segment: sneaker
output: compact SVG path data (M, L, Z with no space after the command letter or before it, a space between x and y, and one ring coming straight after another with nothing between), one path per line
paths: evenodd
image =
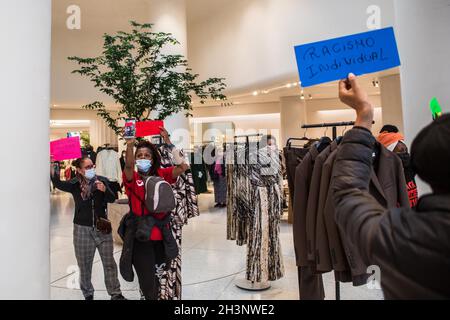
M127 300L122 294L119 294L111 296L111 300Z
M86 301L90 301L94 300L94 296L92 295L88 295L90 296L86 296L85 299Z

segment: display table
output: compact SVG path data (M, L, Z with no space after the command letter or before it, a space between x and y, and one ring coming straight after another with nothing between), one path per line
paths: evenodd
M118 230L120 222L123 216L127 214L129 211L129 207L128 203L124 204L118 203L112 203L108 204L108 218L111 222L112 226L112 231L113 239L114 243L121 245L123 244L123 242L121 238L118 234Z

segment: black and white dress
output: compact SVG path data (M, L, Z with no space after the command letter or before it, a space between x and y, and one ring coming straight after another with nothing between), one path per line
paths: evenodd
M200 215L192 174L187 172L178 178L177 182L173 188L177 205L175 209L172 213L172 224L171 222L172 232L178 245L179 251L179 256L173 260L171 267L167 272L160 268L157 274L160 282L159 300L181 300L182 296L182 279L181 275L182 255L181 247L182 243L182 227L188 223L188 219L193 218ZM163 145L159 149L161 156L162 167L169 167L174 165L173 157L169 148Z

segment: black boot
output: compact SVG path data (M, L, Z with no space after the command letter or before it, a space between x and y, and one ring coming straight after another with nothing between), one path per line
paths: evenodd
M86 296L85 299L86 301L90 301L94 300L94 296L92 295L88 295L90 296Z

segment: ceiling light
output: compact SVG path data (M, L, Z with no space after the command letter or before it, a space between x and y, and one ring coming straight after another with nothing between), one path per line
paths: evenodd
M258 96L259 92L258 91L254 91L253 94L253 96Z
M289 82L287 85L286 83L286 88L291 88L292 86L291 82L290 84Z
M301 94L300 98L301 100L305 100L305 98L304 94Z
M309 93L308 97L311 101L312 99L312 95L310 94Z

